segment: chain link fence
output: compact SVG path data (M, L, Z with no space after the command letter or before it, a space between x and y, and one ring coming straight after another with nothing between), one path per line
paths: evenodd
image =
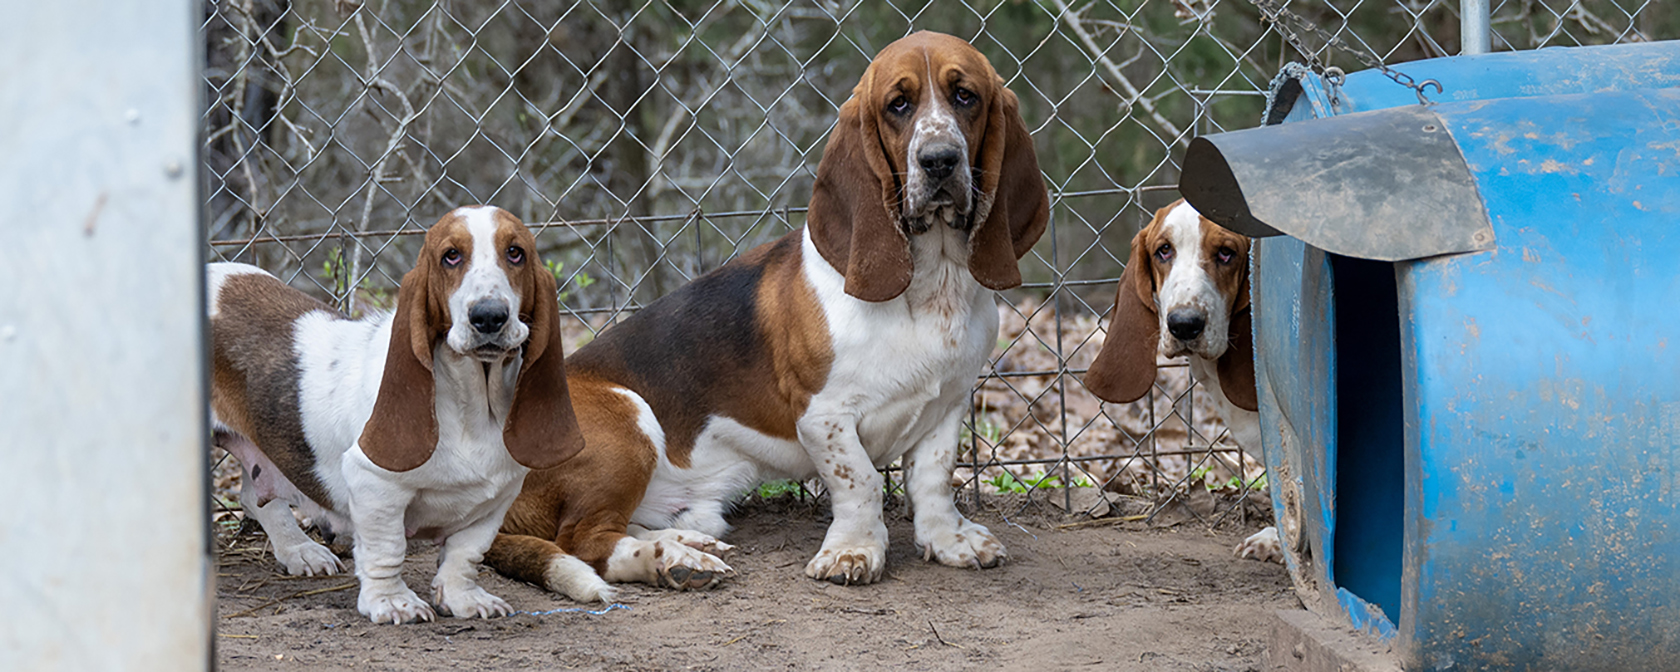
M1152 516L1183 495L1228 494L1193 514L1209 523L1242 511L1245 495L1263 492L1261 463L1232 443L1183 361L1165 363L1153 394L1134 405L1101 404L1079 381L1097 350L1130 237L1160 207L1176 199L1177 157L1191 136L1256 126L1269 80L1285 61L1300 60L1357 71L1371 56L1389 64L1458 53L1458 4L1431 0L1277 2L1367 56L1331 47L1319 35L1284 35L1251 3L1232 0L908 0L582 0L475 2L444 0L210 0L201 26L206 52L203 165L210 258L251 262L351 312L390 306L398 279L413 262L424 228L456 205L490 202L529 222L560 283L572 348L650 300L801 224L821 149L841 105L877 49L912 30L931 29L962 36L984 52L1021 101L1053 199L1050 227L1023 265L1026 284L997 297L1003 328L992 362L975 387L960 475L971 493L1036 492L1075 510L1072 485L1139 497ZM1680 36L1680 11L1652 0L1493 0L1494 50L1638 41Z

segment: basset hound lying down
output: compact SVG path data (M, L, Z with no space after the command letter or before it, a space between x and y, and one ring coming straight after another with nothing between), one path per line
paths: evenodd
M889 45L875 58L843 107L817 170L806 226L738 257L610 327L568 359L569 386L586 447L562 468L531 472L485 562L507 575L567 593L552 569L571 555L591 564L610 582L642 582L678 588L710 588L732 572L722 558L725 510L747 490L766 480L819 478L830 494L834 518L820 549L804 568L807 576L848 585L881 580L887 547L881 467L901 458L914 515L914 540L925 558L956 567L994 567L1006 559L1005 548L991 532L958 513L950 484L971 389L995 344L999 322L992 292L1021 284L1017 263L1039 237L1048 219L1048 198L1018 103L983 55L957 37L921 31Z
M1098 398L1115 403L1133 402L1148 393L1157 377L1157 355L1168 357L1188 355L1193 376L1212 393L1232 437L1244 450L1258 454L1261 446L1255 375L1249 285L1249 239L1209 221L1182 199L1157 211L1152 221L1133 237L1131 255L1119 282L1113 316L1103 348L1085 376L1085 384ZM1270 526L1246 539L1235 549L1238 556L1282 562L1282 553L1276 528Z
M395 311L354 321L253 266L228 262L208 265L208 309L213 343L212 418L216 443L238 458L243 469L242 506L265 529L277 558L291 574L330 574L342 569L336 555L304 534L289 507L295 505L329 536L353 535L360 612L377 623L432 619L435 612L402 581L401 570L409 537L442 542L432 601L446 615L487 617L512 613L507 603L476 585L476 568L529 470L554 466L582 449L564 374L554 279L538 259L533 236L515 216L494 207L455 209L428 231L416 267L403 277ZM599 599L610 590L591 568L575 560L550 567L550 579L576 597Z

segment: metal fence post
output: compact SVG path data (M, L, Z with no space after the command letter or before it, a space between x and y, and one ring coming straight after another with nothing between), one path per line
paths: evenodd
M1460 55L1486 54L1491 50L1490 9L1488 0L1461 0L1461 48Z
M0 603L7 607L0 633L0 670L205 670L211 665L211 558L207 534L202 239L196 146L203 41L198 37L201 6L192 0L129 3L65 0L0 5L0 165L0 236L9 242L5 263L0 264L0 485L8 500L0 512Z

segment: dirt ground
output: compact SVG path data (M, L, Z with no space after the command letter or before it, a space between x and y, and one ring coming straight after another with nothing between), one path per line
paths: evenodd
M1231 522L1214 531L1193 520L1167 526L1065 517L1056 508L991 497L974 517L1006 542L1011 558L1003 567L979 572L924 563L912 550L910 523L899 507L889 513L890 544L886 579L872 586L844 587L807 579L802 567L819 546L828 520L826 506L789 498L750 501L735 513L727 540L739 546L728 560L740 575L711 592L683 593L637 585L623 586L621 605L601 613L540 611L600 608L604 605L581 605L483 569L481 584L527 614L491 620L442 618L435 622L397 626L371 624L356 612L354 576L285 578L258 530L223 538L218 571L217 659L222 670L370 669L375 670L631 669L874 669L944 670L969 668L1241 671L1261 669L1268 611L1298 606L1281 565L1232 558L1231 548L1251 530ZM416 543L411 547L405 578L422 596L427 596L437 548Z

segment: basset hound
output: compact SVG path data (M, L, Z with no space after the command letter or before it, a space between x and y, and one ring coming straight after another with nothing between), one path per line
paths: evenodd
M354 321L250 264L220 263L208 265L208 311L213 353L211 402L215 441L239 460L243 470L241 505L268 533L276 557L291 574L330 574L343 569L334 553L307 537L290 510L295 505L328 536L353 535L359 611L377 623L432 619L435 613L400 577L408 538L433 539L443 544L432 599L444 614L487 617L512 613L508 603L477 586L476 568L529 470L555 466L582 448L564 376L554 278L537 257L533 236L517 218L495 207L455 209L428 230L417 265L402 278L396 310ZM586 564L556 568L555 583L578 599L603 599L611 590Z
M1089 390L1103 400L1116 403L1133 402L1148 393L1157 377L1157 355L1168 357L1188 355L1193 376L1212 393L1233 440L1245 450L1258 454L1261 447L1253 348L1249 284L1249 239L1213 223L1181 199L1157 211L1152 221L1133 237L1130 258L1119 282L1113 316L1104 346L1084 378ZM1235 551L1240 556L1282 562L1277 530L1269 527L1243 541Z
M832 499L833 519L821 548L804 568L810 578L860 585L882 578L888 541L883 516L883 478L877 469L902 458L918 547L925 558L956 567L994 567L1005 560L1006 549L991 532L958 513L950 484L971 389L995 344L999 321L992 292L1021 284L1018 261L1041 235L1048 218L1048 197L1016 99L980 52L953 36L920 31L882 49L842 108L817 170L806 226L742 255L606 329L569 358L568 377L586 448L563 469L532 471L485 562L506 575L554 588L548 567L571 554L589 563L611 582L643 582L682 589L711 587L733 572L722 559L725 510L756 484L772 479L820 479Z

